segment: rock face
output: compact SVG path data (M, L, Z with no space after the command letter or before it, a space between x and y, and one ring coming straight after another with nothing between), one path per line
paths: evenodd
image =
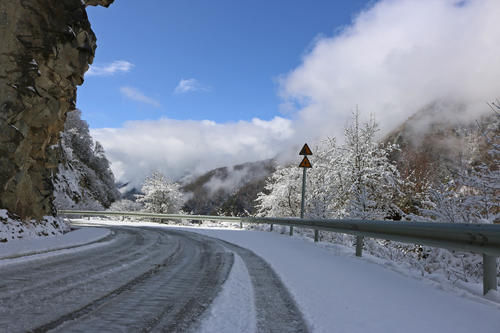
M76 86L83 83L83 76L93 59L96 46L96 37L92 31L85 9L86 5L96 5L109 6L114 0L28 0L0 1L0 209L5 209L20 216L23 220L40 219L47 215L54 215L55 211L53 204L53 187L51 181L51 174L56 171L57 163L51 148L58 141L60 132L63 128L67 112L75 108L76 94Z

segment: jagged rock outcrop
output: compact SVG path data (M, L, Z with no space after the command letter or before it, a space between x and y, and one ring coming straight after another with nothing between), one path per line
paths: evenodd
M24 220L54 214L53 197L53 189L51 175L57 167L57 160L51 155L51 146L55 144L64 125L66 113L75 108L76 86L83 83L83 76L93 59L96 46L96 38L89 23L85 7L89 5L109 6L114 0L29 0L9 0L0 2L0 209L6 209L18 215Z

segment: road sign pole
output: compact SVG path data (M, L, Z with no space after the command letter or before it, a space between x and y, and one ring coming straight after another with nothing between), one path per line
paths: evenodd
M302 190L301 204L301 208L300 217L303 218L304 218L304 211L305 197L306 179L306 168L303 168L303 173Z
M306 182L306 170L307 168L311 168L312 166L310 162L307 157L308 155L312 155L312 152L306 143L303 147L299 153L299 155L304 155L304 157L302 161L299 166L299 167L303 168L302 191L301 201L301 205L300 218L303 219L304 217L305 198ZM293 226L290 226L290 236L293 235ZM317 230L315 230L315 241L317 241Z

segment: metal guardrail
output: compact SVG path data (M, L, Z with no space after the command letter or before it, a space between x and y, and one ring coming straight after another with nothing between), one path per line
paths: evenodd
M490 290L497 290L497 259L500 255L500 225L480 224L458 224L426 222L404 222L342 219L315 219L256 217L242 217L195 215L171 214L161 214L133 212L92 211L60 210L59 215L102 216L128 216L170 219L207 220L214 221L280 225L313 229L355 235L357 240L356 245L356 255L361 257L364 237L375 238L461 251L468 251L483 254L483 293L486 294Z
M132 212L110 211L95 211L73 210L59 210L58 213L60 215L70 215L93 216L125 216L142 217L146 217L164 219L177 219L200 220L215 220L225 222L240 222L242 218L241 217L225 216L192 215L182 214L163 214L140 212Z

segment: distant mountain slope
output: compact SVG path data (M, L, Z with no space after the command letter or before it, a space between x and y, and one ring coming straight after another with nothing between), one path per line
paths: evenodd
M189 198L184 205L183 210L197 214L214 214L218 213L240 215L247 212L253 213L254 209L253 205L258 193L264 189L265 179L275 171L275 164L273 160L263 160L265 161L251 162L242 164L231 167L223 167L212 170L184 184L181 189Z
M460 105L434 103L418 112L398 127L389 133L381 142L386 143L395 143L399 145L400 151L393 154L392 159L397 162L400 172L404 175L413 174L414 179L417 183L427 181L436 182L466 160L481 159L484 152L477 148L482 144L472 141L481 139L478 133L478 124L487 123L494 115L493 111L482 116L470 117L464 117L464 108Z

